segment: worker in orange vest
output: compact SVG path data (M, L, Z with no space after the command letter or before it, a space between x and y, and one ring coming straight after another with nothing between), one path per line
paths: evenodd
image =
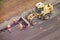
M14 24L17 22L14 18L13 21Z

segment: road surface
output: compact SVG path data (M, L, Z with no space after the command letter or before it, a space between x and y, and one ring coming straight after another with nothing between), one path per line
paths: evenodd
M18 25L12 28L12 29L11 33L7 31L3 32L0 33L0 40L60 40L60 2L59 4L55 4L57 5L53 8L55 8L55 12L53 12L57 15L55 17L55 15L50 18L52 19L46 20L41 22L41 24L33 26L30 27L30 28L20 31L19 27L18 26ZM38 22L40 22L39 20Z

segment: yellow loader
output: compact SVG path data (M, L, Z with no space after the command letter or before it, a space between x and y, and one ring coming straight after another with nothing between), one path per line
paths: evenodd
M28 15L27 19L30 21L34 20L32 19L36 17L42 19L49 19L51 14L52 14L53 10L53 5L51 4L46 5L41 2L40 2L36 4L35 7L35 11L29 15Z
M22 17L18 20L20 29L22 30L23 29L30 26L32 21L35 21L32 19L36 18L41 19L49 19L51 14L52 14L53 10L53 5L51 4L46 5L41 2L40 2L36 4L35 7L35 11L34 12L29 14L27 17L27 18ZM36 20L33 24L37 24Z

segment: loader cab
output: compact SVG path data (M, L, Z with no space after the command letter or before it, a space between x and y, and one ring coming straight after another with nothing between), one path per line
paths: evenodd
M37 13L41 13L44 9L44 4L41 2L37 3L35 6L35 10Z

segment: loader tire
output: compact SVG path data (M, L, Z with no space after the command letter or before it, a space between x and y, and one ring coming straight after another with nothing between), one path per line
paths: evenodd
M49 13L47 14L46 15L41 17L42 20L46 20L50 19L51 14Z
M50 14L46 14L44 17L45 21L46 20L50 19L51 14L49 13Z

